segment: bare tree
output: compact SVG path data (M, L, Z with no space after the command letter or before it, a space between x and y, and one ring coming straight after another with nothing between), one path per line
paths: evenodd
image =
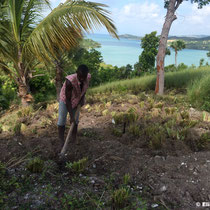
M177 17L175 14L176 11L184 0L164 0L165 2L165 7L167 10L167 12L161 34L160 39L157 57L156 59L157 67L157 75L155 92L156 94L163 95L164 91L164 62L166 50L168 35L173 21L177 19ZM191 3L198 3L198 8L201 8L206 5L210 3L210 0L191 0Z

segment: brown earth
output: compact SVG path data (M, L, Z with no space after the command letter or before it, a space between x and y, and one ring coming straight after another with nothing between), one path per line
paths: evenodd
M114 173L119 176L129 173L136 185L140 190L147 187L148 191L144 191L144 195L148 200L149 204L148 209L158 209L154 207L152 208L150 204L158 202L162 206L160 209L181 209L185 210L200 209L210 209L210 207L202 207L202 202L210 202L210 151L206 149L197 152L181 141L168 140L162 149L155 150L148 147L148 140L143 136L137 137L133 136L126 131L121 137L114 136L111 131L114 126L111 115L103 115L95 110L90 110L83 108L80 117L79 131L78 135L79 141L78 145L70 143L66 160L71 161L77 160L87 156L88 158L90 173L94 175L100 179L101 176L106 176ZM0 160L5 163L9 161L14 157L22 157L29 152L34 152L34 148L38 148L37 154L41 155L42 158L46 160L50 159L57 160L57 150L58 144L56 120L49 126L41 128L40 127L37 134L27 133L14 136L7 133L2 133L0 137ZM110 110L122 111L128 109L131 105L127 103L122 108L121 104L113 103L109 109ZM146 125L142 116L139 121L140 128ZM209 129L209 122L205 122L205 130ZM193 131L190 138L197 136Z

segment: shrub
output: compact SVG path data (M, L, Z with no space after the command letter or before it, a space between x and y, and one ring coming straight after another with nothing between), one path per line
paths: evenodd
M0 110L9 108L10 103L16 98L17 94L17 87L13 81L12 82L8 75L4 75L0 76Z
M55 86L51 80L49 73L48 73L42 69L37 69L34 76L35 76L35 77L31 79L29 83L30 85L30 89L34 97L35 103L42 102L48 100L50 96L54 95L56 91L55 90ZM43 75L41 76L37 76L38 75Z

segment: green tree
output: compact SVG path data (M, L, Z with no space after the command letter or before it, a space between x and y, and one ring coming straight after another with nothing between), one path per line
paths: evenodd
M210 59L210 50L207 54L207 58L208 56Z
M203 66L204 65L204 61L206 61L202 58L203 59L200 59L199 63L199 67Z
M108 82L110 82L114 81L119 80L119 68L116 66L108 65L103 63L101 64L100 65L98 77L100 80L100 84Z
M182 40L176 40L178 41L173 41L170 45L171 48L174 49L175 53L175 65L177 68L177 57L178 51L179 51L185 48L185 42Z
M155 93L162 95L164 91L164 62L166 49L168 37L169 32L173 21L177 19L177 17L175 14L176 11L183 2L185 0L164 0L165 4L165 8L167 9L167 12L161 33L159 45L158 49L158 53L156 58L157 68L157 75L156 84ZM210 0L191 0L192 3L198 3L198 8L201 8L206 5L210 3Z
M143 48L143 50L140 56L139 57L139 63L138 67L139 67L141 71L146 72L150 71L154 68L155 64L155 58L157 54L158 50L157 50L159 39L156 35L158 33L155 31L148 34L146 34L141 40L141 48Z
M50 6L48 0L5 0L5 4L0 4L0 53L1 60L0 63L1 69L5 71L14 80L18 87L18 90L21 101L24 106L28 105L30 71L34 69L37 64L36 58L44 62L48 61L51 62L54 57L56 65L58 52L62 52L78 45L78 41L82 38L84 32L88 32L96 27L105 26L109 33L117 38L116 29L109 16L109 12L105 9L106 5L103 4L76 0L67 1L51 11L49 15L43 19L41 19L41 13L46 6ZM11 66L7 64L13 64Z
M150 71L154 70L155 64L155 59L158 51L159 37L155 35L158 33L155 31L148 34L146 34L141 40L141 48L143 48L143 50L140 56L139 57L139 62L134 65L134 68L136 72L152 72ZM170 51L167 47L167 54L171 55L170 54ZM137 74L138 76L138 73Z
M86 49L89 50L95 48L93 49L97 48L100 48L101 46L101 44L91 39L83 39L80 43L80 45L81 47Z

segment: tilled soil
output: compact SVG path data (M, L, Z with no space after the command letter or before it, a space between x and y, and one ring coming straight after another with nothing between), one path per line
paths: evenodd
M66 160L71 162L80 159L84 157L88 157L89 169L89 173L94 174L100 181L100 177L109 175L113 173L119 176L129 173L137 186L146 187L150 190L145 193L150 203L160 202L163 209L181 209L185 210L198 209L210 209L210 207L204 207L204 205L210 205L210 151L194 152L189 149L186 145L181 142L169 144L167 148L155 151L145 146L146 139L139 137L137 139L126 133L121 137L117 137L111 134L110 130L112 126L111 117L99 115L83 110L81 114L78 137L79 141L78 145L70 143ZM35 148L38 148L38 153L44 160L57 160L57 149L58 145L57 130L56 124L44 130L42 134L12 136L2 135L0 139L0 161L7 162L13 157L21 157L29 152L33 152ZM150 206L148 209L156 209Z

